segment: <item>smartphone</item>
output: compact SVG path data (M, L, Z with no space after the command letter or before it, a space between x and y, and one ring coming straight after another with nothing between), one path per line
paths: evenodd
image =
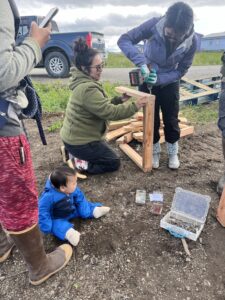
M59 9L56 7L55 7L51 9L44 19L43 19L39 25L39 28L43 28L46 27L53 18L58 12Z

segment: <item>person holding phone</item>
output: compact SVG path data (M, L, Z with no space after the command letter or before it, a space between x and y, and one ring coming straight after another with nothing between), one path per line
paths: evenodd
M47 255L44 249L42 237L38 227L38 198L34 173L32 163L30 149L23 127L19 118L21 108L26 106L26 97L18 89L19 83L33 68L42 58L41 48L45 45L50 36L51 29L50 25L45 28L39 28L37 24L32 22L29 37L25 38L20 45L16 45L15 40L19 25L19 15L14 0L0 0L0 41L5 41L0 43L0 110L4 108L1 104L9 102L8 108L5 113L1 112L0 117L0 149L1 165L0 188L0 263L4 262L10 254L14 245L16 246L21 253L27 265L30 282L34 285L40 284L64 267L68 262L72 254L72 249L70 245L66 244L59 247L54 251Z

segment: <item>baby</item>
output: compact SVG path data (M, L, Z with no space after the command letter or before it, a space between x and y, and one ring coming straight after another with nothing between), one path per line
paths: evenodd
M65 165L56 168L50 175L46 183L45 188L39 199L39 226L41 231L45 233L51 233L62 240L67 240L74 246L78 245L80 238L80 233L72 227L75 227L70 221L71 219L79 217L86 219L89 218L98 218L105 215L110 211L109 207L104 206L100 203L93 203L88 201L81 190L77 186L77 179L76 170L72 169Z

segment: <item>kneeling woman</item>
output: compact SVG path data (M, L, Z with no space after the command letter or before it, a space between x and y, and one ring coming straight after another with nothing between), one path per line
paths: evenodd
M75 61L76 68L71 68L72 76L69 88L73 91L67 106L64 122L60 134L63 141L68 152L78 159L86 161L86 170L88 173L95 174L114 171L118 169L120 165L120 160L116 153L110 148L104 140L108 121L125 119L130 117L142 107L146 104L146 98L142 98L132 102L124 102L129 98L126 94L122 97L116 97L109 99L106 94L101 83L99 82L102 73L103 63L100 55L96 50L89 48L84 41L80 39L75 44L74 50L76 54Z

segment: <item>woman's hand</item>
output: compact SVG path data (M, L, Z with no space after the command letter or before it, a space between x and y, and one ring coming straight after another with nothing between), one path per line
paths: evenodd
M122 102L125 102L131 98L132 97L126 94L127 93L123 93L121 98Z
M143 98L139 98L135 101L137 102L135 103L138 109L139 109L146 105L148 101L148 98L146 97L141 97Z

